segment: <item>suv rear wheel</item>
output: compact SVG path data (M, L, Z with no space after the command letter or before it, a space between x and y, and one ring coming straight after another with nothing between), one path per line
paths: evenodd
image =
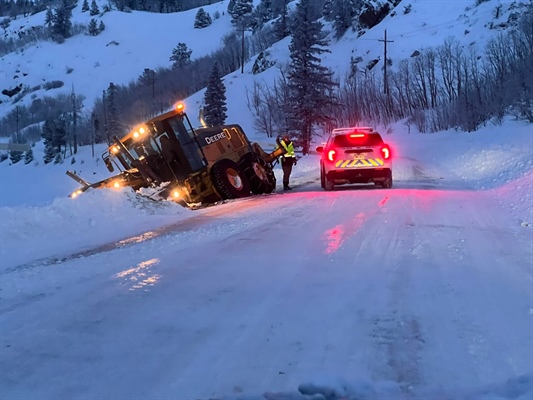
M324 177L324 188L326 191L330 191L334 189L334 183L328 180L327 177Z
M392 173L390 173L388 177L381 183L383 184L381 184L383 188L392 188Z

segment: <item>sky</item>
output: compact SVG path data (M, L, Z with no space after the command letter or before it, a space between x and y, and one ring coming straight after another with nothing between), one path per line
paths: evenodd
M100 158L92 158L90 147L82 147L73 164L43 165L41 142L34 147L36 161L29 165L0 162L0 394L7 399L47 398L262 399L530 399L533 395L533 190L533 126L508 116L501 122L491 121L472 134L458 131L422 133L400 121L387 127L377 127L393 151L393 189L385 190L367 186L341 187L327 194L319 186L319 155L301 156L291 178L292 192L281 192L281 170L276 166L278 188L275 194L230 201L193 211L170 202L154 202L127 189L88 191L74 200L67 197L78 185L64 173L70 168L90 182L109 176ZM162 19L192 21L195 11L168 15L106 13L106 37L67 39L65 51L48 61L39 50L28 50L16 62L49 79L87 76L87 94L98 95L109 79L135 79L148 61L167 60L174 41L163 28ZM326 62L341 71L354 47L371 57L382 50L374 41L387 28L394 57L409 55L414 47L432 45L453 34L462 40L465 26L478 27L477 40L484 40L491 33L483 29L493 1L464 12L471 1L413 2L413 11L405 17L397 15L358 40L349 36L334 44ZM275 70L253 77L250 64L225 78L230 103L228 121L240 123L251 138L269 149L272 141L255 132L242 90L258 79L272 80ZM191 29L182 33L197 56L218 46ZM151 18L159 46L143 45L137 26ZM287 42L280 42L270 52L281 63L288 61ZM220 18L206 36L229 29L228 19ZM119 41L120 54L101 52L110 40ZM194 116L202 93L184 100ZM15 65L15 56L2 57L2 73ZM225 9L225 2L205 7L208 12ZM66 65L75 67L71 75L63 72ZM119 60L131 69L116 68ZM76 52L83 47L84 63ZM400 45L402 31L408 44ZM185 30L186 22L173 25ZM96 39L94 49L86 41Z

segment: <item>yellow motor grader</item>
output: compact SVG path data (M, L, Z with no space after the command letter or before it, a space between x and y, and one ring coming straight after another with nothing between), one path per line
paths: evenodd
M142 188L154 188L155 198L173 200L187 207L195 204L210 204L221 200L241 198L256 194L272 193L275 189L276 183L273 167L276 159L286 151L281 147L270 153L265 152L258 143L252 143L239 125L233 124L198 128L194 129L184 109L183 103L178 103L174 109L151 119L138 126L122 138L113 137L113 143L102 156L106 166L111 173L118 171L114 176L92 184L86 181L71 171L66 174L82 185L69 196L73 198L92 188L132 187L136 191Z

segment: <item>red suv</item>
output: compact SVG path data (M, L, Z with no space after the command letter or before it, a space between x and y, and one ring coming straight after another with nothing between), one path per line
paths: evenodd
M334 189L335 185L362 183L374 183L386 188L392 188L392 164L390 147L384 142L380 134L368 127L334 128L325 146L317 146L316 151L321 153L320 167L321 175L321 186L327 191Z

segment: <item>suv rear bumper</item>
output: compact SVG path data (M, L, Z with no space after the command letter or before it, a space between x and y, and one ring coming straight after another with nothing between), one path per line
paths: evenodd
M360 183L381 182L388 178L390 178L392 173L390 168L384 168L376 169L370 168L368 169L358 168L356 169L349 169L331 170L326 172L326 179L334 184L353 183Z

